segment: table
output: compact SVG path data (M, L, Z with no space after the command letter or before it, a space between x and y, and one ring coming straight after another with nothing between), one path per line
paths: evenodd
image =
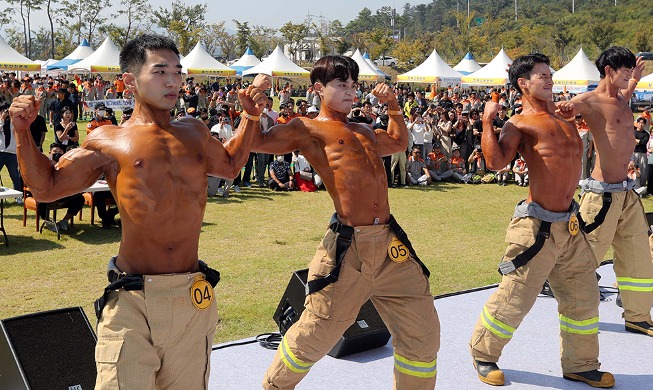
M6 232L4 226L3 216L4 212L4 199L8 199L13 198L22 197L24 193L8 188L4 187L0 187L0 229L1 230L4 238L5 246L8 246L8 240Z
M102 180L99 180L91 186L81 192L90 192L90 193L106 191L110 191L110 189L106 181Z

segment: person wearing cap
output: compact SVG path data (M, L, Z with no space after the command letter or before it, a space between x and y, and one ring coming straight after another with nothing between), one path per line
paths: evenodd
M93 118L87 123L86 132L88 136L91 132L95 129L101 126L108 125L112 125L112 122L106 116L106 107L104 103L97 103L95 107L95 114Z
M122 110L122 112L121 119L119 125L123 125L124 123L130 119L133 112L133 108L129 107Z
M307 111L307 117L311 119L313 119L318 116L319 112L318 108L314 106L310 106Z
M497 365L505 346L515 337L518 328L535 303L544 283L548 279L557 301L560 338L562 377L567 380L583 382L594 387L612 387L615 383L614 375L599 370L599 289L595 274L595 258L577 217L579 207L574 198L581 170L581 141L576 130L569 121L574 116L572 104L560 105L555 115L550 109L554 105L551 90L553 83L548 57L537 53L516 58L508 70L510 83L524 94L524 112L505 123L498 141L493 132L493 123L501 105L493 101L486 102L483 119L482 147L489 170L498 170L508 165L519 151L529 166L530 185L527 198L517 204L505 237L508 245L498 267L502 277L498 288L486 302L477 321L469 344L473 365L481 382L501 387L505 382L504 372Z
M638 183L628 178L627 166L636 144L632 123L633 114L629 102L645 67L643 59L637 57L627 48L614 46L601 53L595 62L601 78L596 89L576 96L570 100L576 111L582 115L593 135L596 157L592 175L581 182L580 212L586 227L586 233L596 257L596 267L600 265L611 245L613 249L615 272L622 304L625 331L653 336L653 321L651 317L651 307L653 303L653 265L648 234L648 224L640 197L634 190Z

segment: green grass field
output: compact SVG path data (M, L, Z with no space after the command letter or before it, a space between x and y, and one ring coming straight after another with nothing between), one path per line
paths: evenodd
M199 257L221 272L223 278L216 288L220 318L215 342L229 341L277 330L272 316L293 272L298 269L306 268L324 234L333 209L331 200L326 192L308 193L276 193L271 190L251 187L227 198L212 198L208 200L200 242ZM425 187L400 188L388 190L392 212L409 236L418 254L431 271L431 289L435 295L496 283L500 280L496 268L505 248L504 235L516 202L526 197L527 189L513 185L501 188L495 184L469 185L444 183ZM82 306L93 324L95 319L92 303L101 295L106 284L105 270L108 259L117 252L120 241L120 232L117 228L106 230L90 225L90 208L84 207L82 221L75 220L75 226L58 241L54 232L35 233L35 212L28 211L27 227L22 226L23 207L11 200L5 202L4 223L9 236L10 247L0 246L0 319L40 311L73 306ZM644 199L645 210L653 212L653 197ZM12 185L4 168L0 175L5 186ZM86 122L79 121L80 137L84 139ZM46 137L45 147L53 141L51 128Z

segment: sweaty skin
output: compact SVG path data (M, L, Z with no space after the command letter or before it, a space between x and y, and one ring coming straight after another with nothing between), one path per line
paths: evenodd
M408 132L401 113L390 115L388 131L374 130L368 125L347 122L347 115L350 111L355 94L355 83L350 76L348 80L333 80L324 85L318 82L314 87L322 102L320 114L314 119L302 117L294 119L287 124L273 126L267 132L256 134L252 149L264 153L283 154L299 149L321 177L334 203L335 209L341 222L351 226L362 226L389 222L390 212L387 190L387 182L382 157L407 149ZM372 92L381 100L387 102L390 111L400 110L394 94L390 87L384 84L378 84Z
M644 69L644 62L640 56L634 69L623 67L617 70L606 67L606 75L599 83L596 90L578 95L571 100L576 111L582 115L592 134L596 150L596 159L591 176L597 180L608 183L619 183L627 179L627 166L635 146L635 139L633 129L633 114L628 103Z
M31 96L21 96L15 99L9 111L16 131L18 159L23 176L37 200L47 202L80 192L93 184L103 172L119 209L122 225L122 238L118 253L117 266L124 272L138 274L155 274L193 272L198 270L198 244L206 201L207 174L223 177L235 177L240 168L246 163L253 134L259 131L259 123L243 117L239 130L225 146L211 136L205 125L192 117L171 122L169 112L173 107L182 83L181 68L177 55L169 50L148 51L147 60L138 74L124 73L123 78L127 87L134 92L135 106L131 119L120 126L102 126L92 132L80 147L65 154L54 168L46 157L38 151L30 135L29 126L38 113L39 103ZM259 115L268 99L263 92L271 84L266 76L256 77L253 85L239 92L243 106L251 115Z
M539 63L533 68L530 79L519 79L523 95L523 110L521 114L512 116L504 126L497 142L493 131L492 124L500 106L493 102L487 102L482 120L483 124L482 147L488 168L492 170L498 170L506 166L515 156L517 151L524 157L529 169L530 184L527 202L536 202L545 209L554 212L564 212L568 211L576 189L581 172L582 141L576 129L566 120L574 117L573 105L558 110L558 115L550 113L552 104L552 82L550 70L546 64Z

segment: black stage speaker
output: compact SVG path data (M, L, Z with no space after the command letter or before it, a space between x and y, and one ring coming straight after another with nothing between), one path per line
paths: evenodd
M371 301L368 300L361 308L355 322L346 330L332 350L327 354L336 358L384 346L390 338L390 334ZM282 335L297 321L304 310L305 292L307 281L308 269L302 269L294 272L282 298L274 314L273 318L277 324Z
M0 390L91 390L95 387L96 373L94 354L96 337L88 320L81 307L75 307L32 314L0 320Z

